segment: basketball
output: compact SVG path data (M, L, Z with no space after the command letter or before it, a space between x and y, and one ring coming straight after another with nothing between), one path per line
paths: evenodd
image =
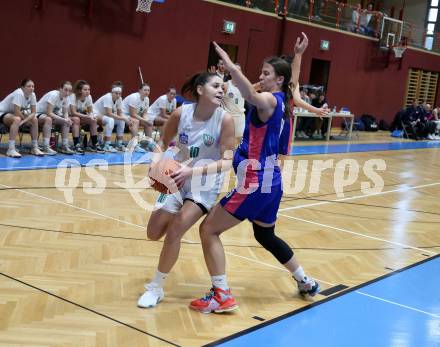
M173 193L178 190L173 180L170 176L175 172L180 169L180 163L172 159L163 159L155 163L152 164L149 171L148 176L150 180L151 187L155 190L161 193L168 194Z

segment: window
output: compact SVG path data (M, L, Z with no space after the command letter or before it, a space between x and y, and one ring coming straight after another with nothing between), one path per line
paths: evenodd
M439 9L439 0L432 0L428 2L425 27L426 29L425 34L425 41L423 44L425 49L432 50L435 44L436 44L435 39L438 33L436 33L436 26L438 27L440 26L438 13Z

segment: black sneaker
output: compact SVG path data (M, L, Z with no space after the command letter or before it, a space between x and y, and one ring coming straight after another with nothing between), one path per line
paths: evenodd
M85 154L84 150L81 145L82 144L77 143L79 144L75 145L74 150L76 154L80 154L83 155Z
M99 153L105 153L104 149L102 147L98 142L96 145L91 145L90 147L91 151Z

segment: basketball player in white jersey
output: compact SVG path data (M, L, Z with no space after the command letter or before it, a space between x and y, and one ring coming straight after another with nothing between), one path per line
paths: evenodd
M37 116L40 127L43 127L43 152L47 155L55 155L56 151L52 150L49 145L52 127L52 123L61 126L62 142L60 153L71 155L75 153L68 145L68 140L69 130L74 121L79 124L79 120L70 119L68 113L69 96L72 90L72 84L68 81L61 82L59 90L54 90L47 93L37 102Z
M224 83L224 87L225 95L222 103L222 107L233 117L235 129L236 144L239 143L243 135L245 124L245 106L244 108L245 101L236 85L232 79ZM240 71L242 70L239 64L235 64Z
M37 143L38 135L38 121L36 117L36 96L34 92L34 82L27 78L22 81L19 88L17 89L0 102L0 121L9 128L9 144L6 156L14 158L20 158L21 154L16 149L15 144L15 140L18 134L20 126L24 124L29 124L31 128L32 147L31 154L38 156L43 156L44 154L39 148Z
M98 141L97 136L97 117L93 111L93 102L92 97L90 94L90 84L84 80L77 80L74 85L73 92L69 98L69 108L70 116L74 121L72 128L72 132L75 148L77 152L88 150L92 152L105 153ZM89 125L90 131L91 145L84 149L80 140L80 128L85 125Z
M220 107L224 92L222 79L213 73L204 72L193 76L182 88L182 95L189 92L196 98L196 103L184 105L173 112L165 128L163 139L164 149L166 149L171 140L177 135L177 152L176 160L187 164L171 176L180 190L172 195L160 195L158 201L158 209L152 213L147 228L147 235L149 239L158 240L165 234L165 237L156 273L152 281L145 285L146 292L138 299L138 306L144 308L153 307L164 298L163 283L177 260L180 249L181 238L187 230L212 208L219 194L223 180L223 172L230 169L234 140L234 124L231 116ZM201 186L202 179L208 184Z
M130 119L122 115L122 83L118 81L112 84L112 91L99 98L93 105L95 115L98 117L98 124L104 127L105 125L104 148L103 146L104 151L114 153L118 150L124 151L125 149L122 143L124 129L126 122L130 127L132 123ZM116 148L111 146L111 136L115 123L117 127Z
M139 91L129 95L123 100L122 105L122 111L124 116L130 118L132 122L131 133L132 139L137 135L140 126L144 127L144 131L148 138L151 138L152 130L152 123L148 121L147 113L149 106L149 102L150 86L146 83L142 83L139 88ZM134 150L136 152L145 153L145 150L136 143L130 150Z

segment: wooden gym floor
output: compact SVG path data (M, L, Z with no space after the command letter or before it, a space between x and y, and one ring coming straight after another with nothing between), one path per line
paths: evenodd
M106 190L83 191L82 183L91 181L83 168L77 168L81 177L72 192L73 202L66 202L64 193L55 188L56 170L0 171L0 346L200 346L220 339L302 307L312 303L299 297L294 283L288 273L254 240L249 223L245 222L222 236L227 256L228 279L241 308L233 314L219 315L204 315L190 310L187 303L209 289L210 283L204 262L196 224L184 237L179 261L167 280L165 300L154 309L144 310L136 307L137 298L143 291L143 285L155 271L162 242L146 241L144 229L150 214L137 205L129 190L121 187L127 167L111 166L100 172L106 183ZM386 170L377 173L383 178L382 192L368 194L361 191L361 182L369 181L362 172L355 183L345 188L344 197L336 196L334 187L335 165L322 173L320 187L318 193L309 193L310 171L302 173L306 176L305 189L299 193L283 197L276 229L278 234L291 245L307 273L319 280L324 290L340 284L351 287L364 283L395 270L434 256L440 252L440 235L438 231L440 214L440 148L296 156L294 160L308 160L310 169L312 161L334 159L335 164L343 159L355 159L361 168L368 159L380 159L386 163ZM152 205L157 194L150 189L133 190ZM382 142L386 138L380 134L362 134L362 142ZM144 177L147 167L141 165L131 168L136 182ZM318 295L313 301L321 301L326 296Z

